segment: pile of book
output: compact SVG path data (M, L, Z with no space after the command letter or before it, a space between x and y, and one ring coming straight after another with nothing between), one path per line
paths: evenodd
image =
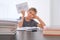
M15 20L11 20L5 19L7 20L3 19L0 19L0 33L1 35L6 34L15 34L17 26L17 20L13 21Z
M54 26L52 27L48 27L44 28L43 33L44 36L60 36L60 26Z

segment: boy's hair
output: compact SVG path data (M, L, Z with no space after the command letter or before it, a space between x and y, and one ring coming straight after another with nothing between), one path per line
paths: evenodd
M36 8L33 8L33 7L28 10L28 11L32 10L37 13L37 12Z

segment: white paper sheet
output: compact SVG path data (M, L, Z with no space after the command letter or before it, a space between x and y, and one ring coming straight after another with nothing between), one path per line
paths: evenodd
M16 6L18 13L22 12L20 11L23 10L27 11L28 9L28 3L27 2L23 2L25 3L17 4Z

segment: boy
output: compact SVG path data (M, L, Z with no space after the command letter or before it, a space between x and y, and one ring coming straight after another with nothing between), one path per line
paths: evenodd
M19 27L38 27L42 28L46 25L45 24L37 15L36 17L37 11L35 8L30 8L27 12L28 15L25 17L24 18L25 14L25 11L23 10L21 11L22 15L23 15L21 19L22 21L18 23ZM34 20L32 19L36 19L41 23L38 23Z

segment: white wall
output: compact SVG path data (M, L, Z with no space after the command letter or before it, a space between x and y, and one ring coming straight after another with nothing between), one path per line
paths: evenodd
M16 9L15 5L16 7L16 5L14 1L15 0L0 0L0 19L4 19L5 17L5 19L10 18L16 19L18 15Z
M24 2L28 2L29 7L33 7L37 8L38 12L38 14L37 14L46 24L48 27L50 24L50 0L0 0L0 19L3 18L10 18L17 19L19 14L17 12L16 8L16 4L23 3Z
M54 26L59 26L60 24L60 0L51 0L51 25Z

